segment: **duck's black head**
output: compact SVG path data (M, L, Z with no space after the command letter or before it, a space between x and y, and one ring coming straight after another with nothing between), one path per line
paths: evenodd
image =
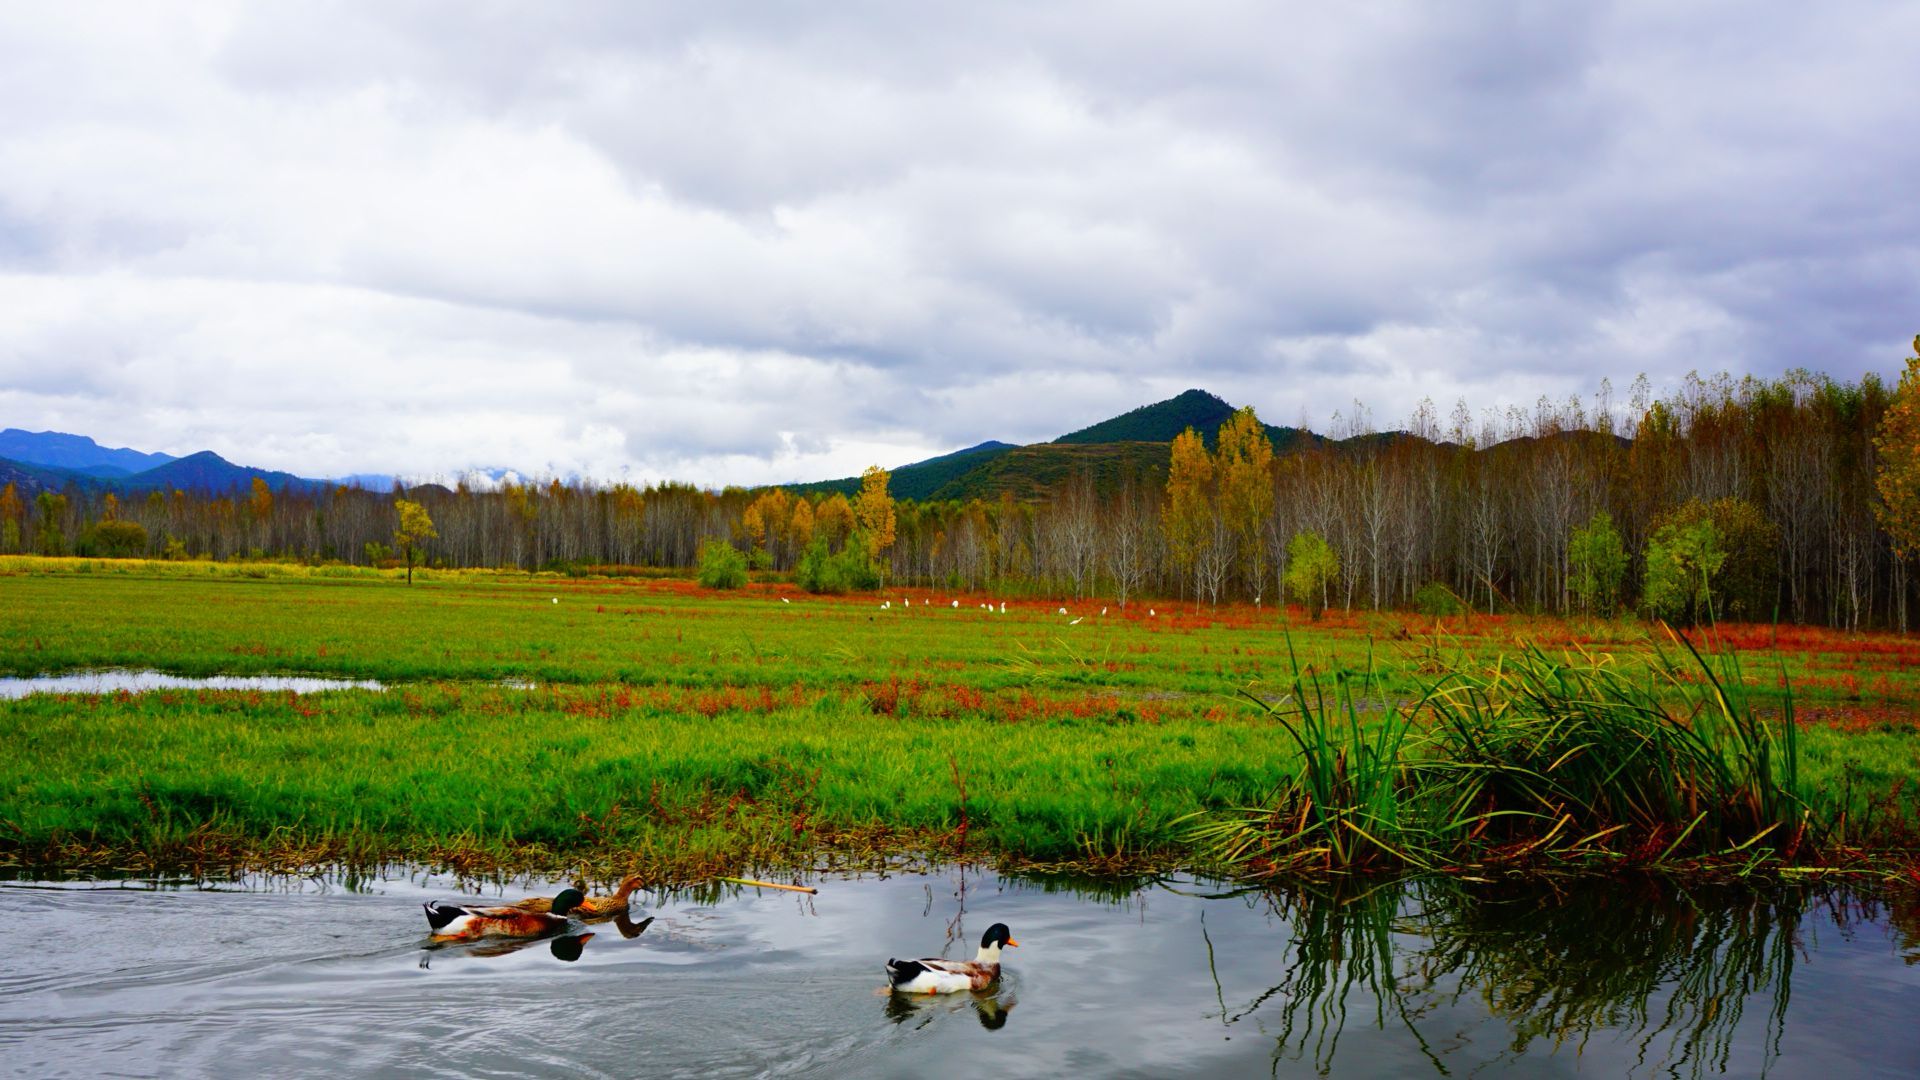
M995 923L986 931L981 943L981 948L985 949L1006 946L1017 947L1018 943L1011 938L1009 929L1004 923Z
M554 915L564 916L569 914L584 902L585 896L581 890L574 888L569 888L560 892L552 901L551 910Z

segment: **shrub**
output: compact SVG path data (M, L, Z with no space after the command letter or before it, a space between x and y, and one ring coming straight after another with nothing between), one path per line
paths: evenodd
M811 593L844 593L856 590L871 590L879 587L880 577L866 556L865 545L851 541L839 552L832 552L825 536L817 536L803 554L795 570L795 582Z
M698 581L704 587L712 589L736 589L748 584L747 558L727 541L715 538L705 541L700 548L698 558Z
M86 556L117 558L132 558L144 554L148 540L147 530L137 522L111 519L99 521L84 531L76 545L77 553Z
M1464 612L1466 606L1457 595L1443 583L1435 581L1423 586L1414 594L1413 601L1416 610L1425 615L1436 617L1457 615Z
M1647 553L1646 605L1654 615L1672 621L1696 621L1711 614L1738 619L1763 619L1772 614L1776 592L1778 531L1750 501L1727 497L1709 504L1693 499L1656 520Z

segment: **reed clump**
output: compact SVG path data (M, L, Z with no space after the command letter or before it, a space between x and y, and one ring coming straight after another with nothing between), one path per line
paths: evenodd
M1464 873L1493 868L1693 867L1737 874L1817 864L1837 847L1845 800L1815 795L1805 782L1790 692L1779 712L1755 708L1733 654L1709 658L1678 635L1649 662L1629 667L1577 649L1557 658L1529 645L1480 672L1447 673L1407 704L1380 703L1365 723L1358 679L1339 671L1329 679L1295 662L1291 693L1279 704L1260 704L1300 750L1300 770L1263 805L1193 815L1187 836L1209 860L1232 872L1255 877L1302 871L1441 870Z

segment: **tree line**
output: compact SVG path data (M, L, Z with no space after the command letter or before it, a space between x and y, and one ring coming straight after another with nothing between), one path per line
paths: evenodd
M260 481L243 494L42 492L30 499L0 488L0 552L297 560L567 570L606 566L692 568L720 542L755 570L789 573L807 587L835 591L885 583L1031 594L1275 603L1283 594L1312 608L1455 608L1603 614L1636 609L1670 618L1728 617L1906 629L1916 595L1911 562L1920 534L1920 355L1895 389L1871 375L1853 384L1798 370L1777 379L1690 376L1674 393L1654 400L1643 376L1621 404L1610 393L1475 415L1463 401L1445 420L1425 402L1401 430L1376 432L1361 405L1337 420L1336 440L1276 455L1251 407L1212 433L1188 431L1170 445L1165 472L1147 469L1101 487L1085 474L1067 479L1042 500L894 501L886 472L870 468L856 496L684 485L509 484L494 490L421 486L402 492L272 490Z

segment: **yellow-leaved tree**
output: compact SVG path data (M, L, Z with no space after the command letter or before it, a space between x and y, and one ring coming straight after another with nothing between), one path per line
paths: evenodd
M1263 595L1267 563L1261 532L1274 508L1273 449L1264 427L1250 405L1239 409L1219 431L1216 458L1220 506L1234 540L1247 589L1257 598Z
M853 529L855 522L852 506L844 494L836 493L818 505L813 517L815 534L824 538L829 547L837 548Z
M1175 565L1197 577L1201 551L1212 523L1215 464L1201 437L1191 426L1172 443L1170 466L1162 513L1162 524L1170 555ZM1196 579L1196 601L1200 593Z
M437 538L437 532L425 507L418 503L403 499L395 499L395 505L399 523L394 536L394 545L402 550L407 565L407 585L411 584L416 550L427 541Z
M1880 498L1873 508L1900 558L1911 558L1920 553L1920 336L1914 337L1914 356L1908 359L1892 400L1882 419L1875 441L1878 457L1876 487Z
M890 473L876 465L868 467L862 474L862 486L854 503L855 519L867 542L869 558L878 563L881 554L892 546L896 537L896 515L894 501L888 490L890 479Z

